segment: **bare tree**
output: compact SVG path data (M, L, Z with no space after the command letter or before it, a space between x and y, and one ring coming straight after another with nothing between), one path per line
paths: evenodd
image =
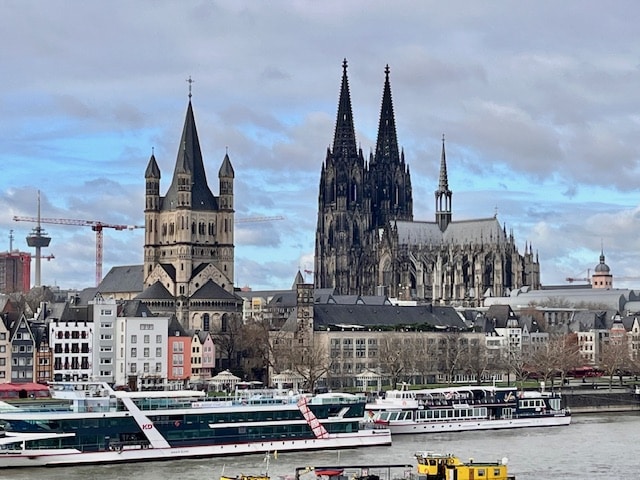
M381 371L389 377L393 389L397 388L398 381L401 379L401 375L406 371L407 365L412 362L408 358L409 356L404 345L402 337L399 333L390 332L379 340L379 352L378 356L380 364Z
M577 338L576 334L570 334L566 335L555 335L550 338L546 346L538 349L531 354L531 369L540 376L540 379L546 382L550 381L553 388L555 376L560 376L564 381L564 377L569 370L573 369L581 364L582 360L579 353Z
M471 376L475 378L478 385L482 384L482 378L489 369L490 361L489 353L485 341L480 342L478 338L468 339L467 348L463 348L460 353L461 355L460 360L461 368ZM462 344L464 345L466 339L461 339Z
M445 378L448 384L453 383L456 373L462 369L462 364L465 353L461 340L461 335L457 332L448 332L442 334L439 343L439 371L445 374Z
M605 343L601 347L599 367L609 379L609 389L611 389L613 384L613 379L615 375L619 376L620 385L623 385L623 376L628 367L631 362L628 351L627 336L611 338Z
M306 388L313 393L320 378L324 377L330 371L333 361L324 347L318 344L312 344L306 345L298 345L289 350L289 362L292 367L292 370L296 372L304 378Z

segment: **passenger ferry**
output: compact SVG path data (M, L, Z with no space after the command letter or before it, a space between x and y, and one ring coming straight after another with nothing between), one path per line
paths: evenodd
M371 422L389 426L393 434L437 433L444 432L569 425L571 421L570 410L563 408L561 395L546 391L522 391L514 387L474 386L460 386L418 390L409 390L405 389L388 391L384 398L379 398L366 406L367 418Z
M0 413L0 468L89 464L220 456L263 452L346 448L392 444L389 428L372 428L363 422L365 402L352 394L332 393L313 396L293 395L272 390L237 390L233 397L221 399L210 397L199 391L153 391L137 392L115 391L105 384L52 385L53 400L16 409L3 409Z

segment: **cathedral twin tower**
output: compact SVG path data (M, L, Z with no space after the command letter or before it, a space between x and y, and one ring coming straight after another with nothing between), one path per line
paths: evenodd
M406 300L465 305L480 305L484 296L503 296L513 289L527 285L539 289L539 264L529 245L523 256L519 254L512 234L508 234L495 217L454 222L452 218L452 193L448 186L445 150L443 140L438 188L435 192L435 222L414 222L411 177L403 153L398 147L388 65L386 69L376 148L366 162L361 149L357 147L347 73L347 63L345 59L333 144L328 150L321 171L318 201L318 216L315 246L315 288L333 288L338 295L364 295L385 294Z

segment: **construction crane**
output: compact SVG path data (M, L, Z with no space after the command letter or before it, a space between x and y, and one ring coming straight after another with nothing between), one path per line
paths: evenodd
M591 285L591 278L589 278L590 269L589 269L585 272L587 273L587 277L580 278L578 277L566 277L566 281L570 283L577 282L586 282Z
M284 217L280 216L266 216L264 217L253 217L239 218L235 219L234 223L245 223L266 222L273 221L284 220Z
M141 229L145 226L134 226L118 224L114 224L93 220L82 220L74 219L52 218L29 217L21 216L14 216L12 220L18 221L42 223L64 225L83 226L87 226L96 232L96 286L98 286L102 279L103 242L103 229L110 228L121 231L126 230Z

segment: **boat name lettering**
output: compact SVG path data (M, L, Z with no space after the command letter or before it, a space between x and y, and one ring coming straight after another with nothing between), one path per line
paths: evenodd
M149 430L153 429L153 424L149 423L145 423L147 424L142 424L142 429L145 430Z

